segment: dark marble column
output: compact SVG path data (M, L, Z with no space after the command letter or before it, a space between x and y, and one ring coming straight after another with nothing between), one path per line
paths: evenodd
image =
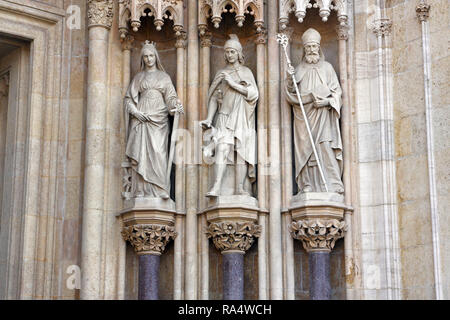
M244 253L234 252L226 253L228 252L223 252L223 300L244 300Z
M324 251L309 251L309 262L310 284L310 300L331 300L330 268L330 252Z
M139 255L139 293L138 291L139 300L159 300L159 277L160 255L149 254Z

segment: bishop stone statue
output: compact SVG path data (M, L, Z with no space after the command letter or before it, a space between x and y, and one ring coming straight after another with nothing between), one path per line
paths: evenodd
M325 192L326 188L320 174L318 164L319 159L322 168L328 191L341 194L345 191L342 181L343 164L342 153L342 143L339 122L342 103L342 91L335 71L332 65L326 61L320 46L321 36L315 29L310 28L302 35L303 50L301 63L295 68L288 70L289 74L294 74L310 127L317 152L318 160L314 154L313 149L300 107L291 75L286 83L286 92L288 101L293 107L294 121L293 125L294 129L295 176L298 187L301 193L314 192Z
M215 178L213 186L205 196L212 197L223 195L223 180L228 164L235 164L236 187L234 194L241 195L251 195L251 190L245 188L247 181L254 183L256 176L255 166L257 158L255 121L257 100L259 96L257 85L251 70L243 65L244 61L243 49L236 35L231 35L224 45L226 65L223 69L218 71L210 87L208 95L208 114L206 119L201 122L202 128L210 130L203 151L205 158L214 158L215 170Z

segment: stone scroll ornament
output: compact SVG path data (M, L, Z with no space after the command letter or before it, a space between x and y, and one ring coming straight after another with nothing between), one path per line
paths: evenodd
M294 130L295 178L302 193L311 192L329 192L343 194L344 190L342 179L343 166L341 133L339 125L340 111L342 104L342 91L335 71L331 64L326 61L320 46L321 36L315 29L310 28L302 35L303 50L301 63L294 69L291 64L287 51L288 37L280 34L277 39L284 50L288 66L287 71L289 76L285 89L287 100L293 106L294 120L293 126Z
M208 163L214 163L216 175L214 184L206 196L215 197L222 195L223 187L222 182L227 168L227 164L234 163L235 155L237 160L235 164L237 187L235 194L242 195L251 195L251 190L245 190L247 178L251 185L256 179L256 170L255 166L257 161L256 140L256 128L255 124L256 114L256 107L259 94L255 79L250 69L243 65L244 61L243 49L237 36L232 34L224 45L226 66L217 72L208 92L208 114L206 120L199 122L205 131L203 152L204 158Z
M137 198L156 198L169 199L170 189L170 177L175 145L174 135L178 125L178 115L185 112L178 98L170 77L164 70L159 58L158 53L153 43L146 41L141 51L141 71L132 79L124 99L126 132L127 139L126 146L126 153L127 161L121 165L125 169L123 195L124 199ZM169 148L169 135L170 131L169 120L169 115L175 115L174 124Z

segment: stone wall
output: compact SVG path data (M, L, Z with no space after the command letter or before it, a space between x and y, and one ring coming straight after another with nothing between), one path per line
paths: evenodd
M448 45L450 38L448 1L427 1L431 6L429 21L431 64L432 128L435 132L433 141L435 164L435 177L437 192L437 212L440 222L438 230L432 230L432 210L430 200L430 177L429 164L430 150L427 141L427 121L424 88L424 80L422 29L421 24L416 15L416 1L391 1L389 11L392 15L393 23L393 47L392 52L394 80L393 86L395 114L396 154L400 227L400 234L402 257L402 269L403 299L436 299L435 276L435 269L438 258L442 266L448 264L448 232L446 227L449 198L448 184L450 173L448 164L449 158L449 95L448 91L449 75L449 58ZM444 267L440 272L444 296L448 296L449 276ZM440 240L440 255L433 247L433 233Z

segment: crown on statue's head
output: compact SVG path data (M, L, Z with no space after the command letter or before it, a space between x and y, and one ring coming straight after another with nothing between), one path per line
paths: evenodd
M147 50L156 51L156 47L154 42L153 41L151 42L148 40L146 40L143 44L141 52L143 52Z

